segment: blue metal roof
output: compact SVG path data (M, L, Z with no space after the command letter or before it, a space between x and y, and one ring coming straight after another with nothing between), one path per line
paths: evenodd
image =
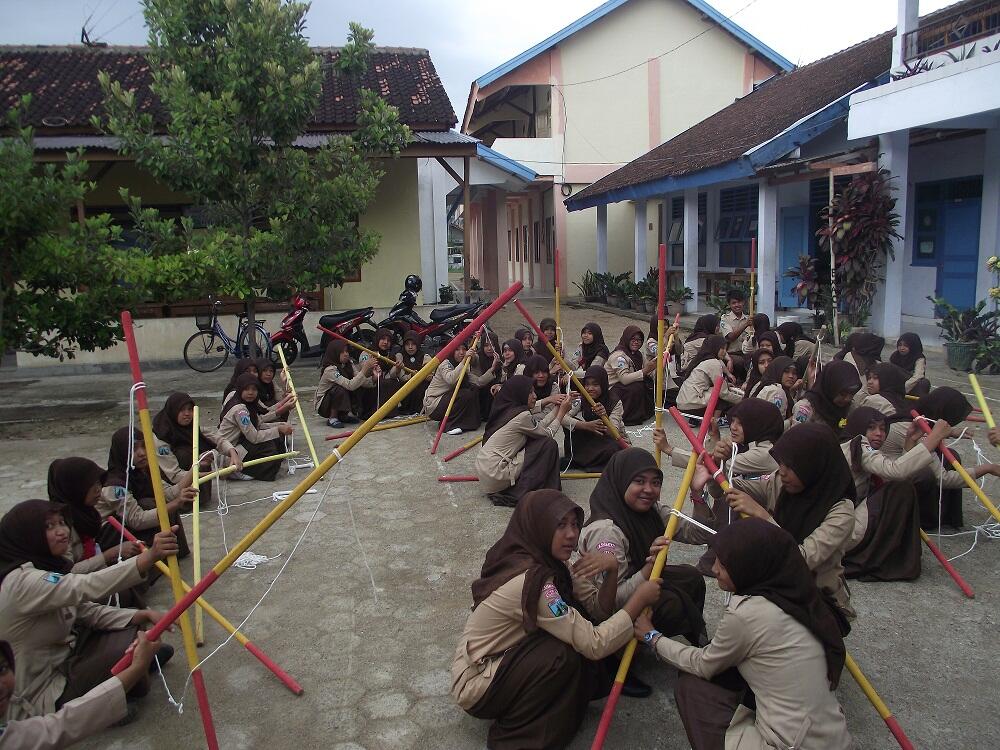
M629 0L609 0L546 39L490 71L475 81L478 87L483 88L587 26L625 4ZM776 65L786 71L791 70L796 66L703 0L683 0Z
M488 147L481 143L477 143L477 154L478 158L526 182L532 182L538 177L537 173L515 160Z

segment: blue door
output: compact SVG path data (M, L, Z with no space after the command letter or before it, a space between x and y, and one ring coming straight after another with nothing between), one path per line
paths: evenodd
M959 309L970 308L976 304L976 288L979 254L979 239L981 204L981 198L964 198L943 203L943 227L942 248L938 255L936 293Z
M799 256L812 254L809 239L808 205L781 208L780 230L779 306L786 308L802 306L793 290L797 280L784 275L789 268L799 268Z

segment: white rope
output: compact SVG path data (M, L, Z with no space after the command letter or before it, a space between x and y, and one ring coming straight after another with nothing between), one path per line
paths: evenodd
M676 516L699 528L712 534L717 534L716 530L698 521L679 510L672 507L669 513Z

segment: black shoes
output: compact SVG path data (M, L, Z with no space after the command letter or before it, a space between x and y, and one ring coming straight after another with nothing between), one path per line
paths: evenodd
M652 692L652 687L631 674L628 674L622 688L622 694L629 697L636 698L645 698L650 696Z

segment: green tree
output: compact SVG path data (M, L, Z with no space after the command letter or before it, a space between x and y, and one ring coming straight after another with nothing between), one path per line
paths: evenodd
M137 110L134 94L102 73L99 79L106 95L106 120L95 123L121 139L122 151L157 178L202 206L207 229L178 235L127 194L146 242L172 256L180 251L203 269L191 288L245 297L252 327L254 288L301 289L342 284L346 276L376 254L380 236L358 228L358 219L372 199L383 173L375 156L396 156L410 138L410 130L399 122L398 112L372 91L362 90L358 129L350 135L332 135L321 148L309 152L291 145L306 129L318 102L324 74L338 75L351 80L366 68L373 33L352 23L348 41L331 71L325 71L303 34L307 4L283 0L146 0L144 13L149 31L149 60L154 70L152 88L167 112L166 133L157 132L150 114Z
M72 358L76 349L92 350L111 346L121 335L118 313L148 295L150 280L162 278L162 259L151 253L125 251L114 244L120 237L120 231L106 214L79 221L71 218L76 206L94 186L86 178L87 164L80 152L70 153L64 163L39 166L34 162L33 129L23 125L23 114L31 100L27 98L7 113L7 136L0 140L0 352L12 345L38 355ZM167 287L159 290L169 295Z

